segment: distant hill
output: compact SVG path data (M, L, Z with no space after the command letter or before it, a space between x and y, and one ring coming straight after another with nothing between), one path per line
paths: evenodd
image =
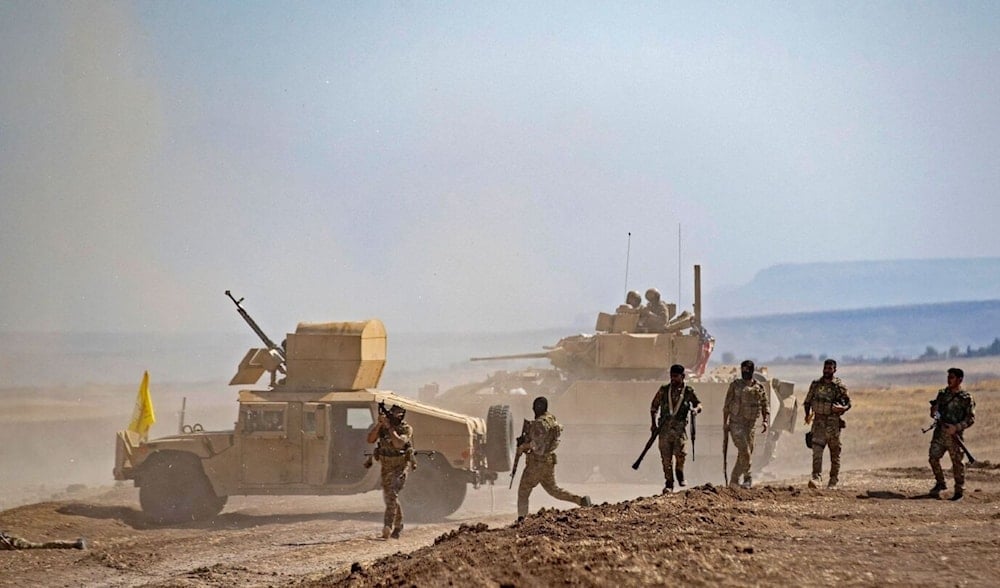
M930 304L972 300L991 300L1000 296L1000 258L966 258L962 259L941 259L781 264L762 270L746 285L717 289L706 294L705 316L715 318L753 316L803 312L819 312L833 310Z
M929 345L943 352L957 344L963 353L968 345L974 348L989 345L1000 333L1000 300L898 306L850 310L787 314L706 321L706 327L717 340L715 359L728 351L738 356L764 360L801 354L840 356L847 355L880 358L889 356L914 357L921 355Z

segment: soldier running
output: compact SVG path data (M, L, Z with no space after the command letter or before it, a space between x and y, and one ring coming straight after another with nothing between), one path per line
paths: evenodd
M822 478L822 465L824 449L829 446L830 458L831 462L828 487L832 488L837 485L840 467L841 443L840 438L841 430L845 425L841 416L852 407L847 389L839 378L833 377L837 369L837 361L828 358L824 362L822 378L812 381L804 403L805 424L811 424L811 445L813 454L811 479L808 484L810 488L817 488Z
M532 406L535 419L528 424L527 437L519 437L517 451L526 455L526 466L520 481L518 491L518 522L522 521L529 511L529 498L534 487L540 484L546 492L556 499L572 502L580 506L592 506L590 496L580 496L560 488L555 481L554 471L557 461L555 451L558 446L562 428L554 416L548 412L548 400L541 396L534 399Z
M33 542L18 536L10 535L4 530L0 534L0 550L52 549L87 549L86 540L82 537L72 541L65 541L61 540L41 542Z
M659 427L659 447L665 480L664 493L673 492L675 473L678 486L685 487L684 467L686 454L685 447L687 436L686 428L689 414L692 410L697 414L702 411L701 403L691 386L684 384L685 372L683 365L675 364L670 367L670 382L661 386L654 395L650 408L651 420L651 432L656 432ZM657 413L661 416L658 422Z
M731 487L739 487L741 475L743 488L750 488L752 484L751 469L754 446L755 426L758 415L762 418L762 433L767 432L769 419L768 398L763 384L753 378L755 366L752 361L746 360L741 363L741 378L734 380L728 388L723 409L723 426L724 434L731 434L733 442L739 454L729 481Z
M947 370L947 387L940 390L934 400L930 401L930 416L936 420L929 450L929 462L936 481L930 492L931 497L939 498L941 492L947 488L940 460L946 452L950 457L955 487L954 492L950 500L955 501L961 500L964 494L965 468L963 461L963 452L959 444L963 431L974 425L975 419L975 402L969 393L961 388L965 373L962 369L953 367Z
M403 528L403 512L398 497L413 463L412 438L413 431L411 426L405 422L405 408L394 404L388 411L388 416L380 413L377 421L369 431L367 439L368 443L377 443L374 455L381 465L381 482L385 507L382 539L399 538Z

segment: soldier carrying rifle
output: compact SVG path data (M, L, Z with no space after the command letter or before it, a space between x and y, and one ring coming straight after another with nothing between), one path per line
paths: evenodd
M975 402L969 393L962 389L964 374L963 369L953 367L947 370L947 387L940 390L934 400L930 401L930 416L934 419L933 434L929 449L929 462L936 482L929 494L936 499L947 487L940 460L947 451L951 461L955 487L951 500L956 501L961 500L964 494L965 470L962 453L967 452L962 441L962 432L975 424ZM974 461L970 455L970 462Z

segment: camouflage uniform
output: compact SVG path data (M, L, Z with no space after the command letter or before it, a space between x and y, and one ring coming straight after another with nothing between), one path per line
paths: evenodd
M840 433L844 425L840 415L834 412L833 405L837 404L846 407L845 410L850 408L850 400L847 389L839 378L834 377L829 381L822 378L814 380L811 384L804 403L806 413L813 412L813 421L811 427L813 457L812 466L811 486L821 480L824 448L829 445L830 457L830 472L828 486L834 486L838 483L841 449Z
M676 480L681 486L685 485L684 468L686 455L685 446L687 438L686 427L691 406L698 406L700 402L691 386L685 385L681 388L676 388L669 384L665 384L658 389L651 404L651 413L655 415L659 411L661 427L658 442L665 481L665 490L672 490L676 472Z
M397 435L407 441L403 449L395 449L391 444L388 438L389 434L387 430L383 429L379 431L378 443L375 454L381 465L381 482L384 501L386 508L384 514L384 528L391 528L394 535L398 537L399 533L402 529L402 521L403 513L398 496L404 485L409 471L413 462L413 454L411 441L413 432L412 427L404 421L393 427Z
M766 424L769 420L768 398L763 384L754 379L746 380L739 378L731 383L727 391L723 411L723 419L728 425L733 442L738 452L738 456L730 478L730 484L736 485L742 476L745 485L749 486L751 482L752 455L754 448L756 420L759 414Z
M640 308L639 311L640 315L638 328L642 332L652 333L655 332L663 332L666 328L667 323L669 319L669 309L666 303L659 301L654 303L650 302Z
M963 461L963 452L952 435L944 434L943 425L948 424L956 425L958 431L955 435L961 437L963 431L973 425L975 420L975 401L964 389L954 393L946 388L939 391L931 404L940 416L935 426L929 449L929 462L938 487L945 488L945 480L940 461L945 453L949 454L952 466L956 494L962 495L965 481L965 467Z
M531 421L526 442L529 447L526 454L526 466L521 478L518 489L518 517L525 517L529 509L529 497L534 487L540 484L551 496L557 499L575 503L582 506L589 505L589 499L569 492L559 487L555 481L554 470L557 461L555 451L558 446L562 427L551 413L544 412L533 421Z
M75 541L50 541L38 543L29 541L23 538L7 534L6 532L0 532L0 550L50 549L86 549L86 543L84 539L80 538Z

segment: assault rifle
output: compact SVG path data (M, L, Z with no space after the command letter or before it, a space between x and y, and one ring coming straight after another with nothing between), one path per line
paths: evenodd
M642 461L660 434L664 425L670 416L665 410L661 410L659 420L656 427L652 432L641 453L637 459L632 465L632 469L638 470Z
M964 443L959 434L957 432L951 435L952 439L964 453L970 464L976 463L976 460ZM930 426L925 429L922 429L922 433L925 434L935 428L935 427L942 426L940 420L940 412L934 412L933 421Z
M696 429L696 417L697 413L692 402L688 403L690 418L690 427L691 449L691 458L692 462L695 461L696 452L695 451Z
M729 485L728 458L728 452L730 432L728 425L723 428L724 439L723 440L723 465L724 479L727 486Z
M516 440L517 447L515 454L515 458L511 472L511 477L509 485L509 489L512 488L513 483L521 457L524 452L521 447L528 439L531 421L524 418L521 435Z
M230 290L226 290L224 294L232 300L241 316L271 352L275 353L281 359L281 364L278 368L281 373L285 373L285 365L286 359L285 350L274 343L263 331L241 305L241 303L245 298L235 299Z

